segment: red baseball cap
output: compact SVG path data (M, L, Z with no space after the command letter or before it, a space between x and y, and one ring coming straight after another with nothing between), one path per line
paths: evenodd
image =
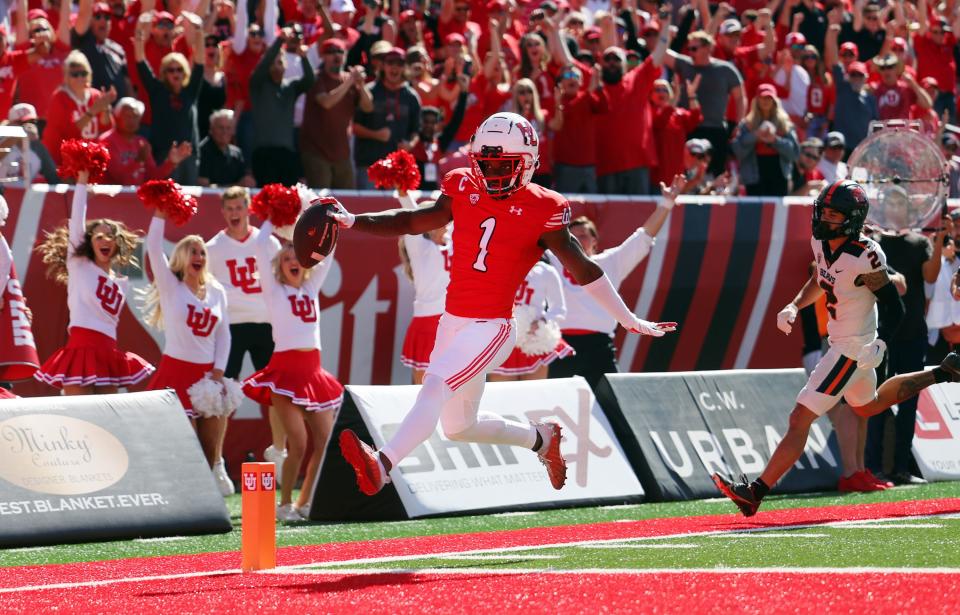
M904 38L898 36L894 38L891 45L891 49L897 49L902 51L907 49L907 44Z
M92 15L104 14L113 15L109 5L103 2L97 2L93 7Z
M757 89L756 97L761 97L767 96L777 98L777 92L776 88L773 84L765 83L760 85Z
M488 13L495 13L507 10L507 3L503 0L492 0L486 4L486 8Z
M868 76L869 72L865 64L859 61L851 62L851 63L848 67L847 72L848 74L859 73L864 76Z
M49 15L45 10L37 8L29 10L27 16L29 22L36 19L49 19Z
M466 40L464 36L458 33L454 32L447 35L444 39L444 43L447 45L466 45Z
M326 39L320 46L320 53L327 53L336 50L341 50L346 51L346 43L341 39L335 37Z
M601 37L601 31L597 26L592 26L586 30L583 36L585 40L599 40Z
M846 42L841 45L839 49L839 53L842 54L847 51L852 52L854 56L859 56L859 51L858 46L852 42Z
M175 22L174 16L170 13L166 11L157 11L154 16L153 23L156 24L162 21L166 20L171 22Z
M659 21L655 19L652 19L644 25L641 32L643 33L652 32L650 31L659 33L661 29Z
M802 33L798 32L791 32L786 36L785 41L785 45L789 47L797 45L806 45L807 41L805 37Z
M401 12L400 17L400 22L402 23L408 21L417 19L417 14L413 9L408 9Z
M922 79L921 84L924 88L931 87L938 89L940 89L937 79L931 76L929 76Z

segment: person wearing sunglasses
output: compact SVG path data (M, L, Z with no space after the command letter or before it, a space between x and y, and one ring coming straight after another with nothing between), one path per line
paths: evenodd
M807 45L801 58L801 66L808 75L810 80L810 85L807 91L806 110L802 123L806 133L807 137L825 138L833 112L836 90L833 78L821 58L818 49L812 45Z
M693 132L703 119L697 95L700 77L696 77L689 83L682 84L676 75L673 86L667 81L662 79L655 81L650 101L653 118L653 132L657 150L659 164L653 171L653 185L658 187L661 182L669 184L675 176L684 171L684 144L689 133ZM689 109L678 108L675 104L680 88L686 88Z
M39 118L38 124L42 131L47 119L50 103L54 93L63 82L64 76L64 62L71 51L69 43L69 28L70 2L61 3L59 27L55 32L44 11L35 9L29 12L25 31L22 22L17 23L17 45L28 44L38 58L21 76L18 82L18 102L23 102L33 105ZM26 1L21 1L21 11L27 16Z
M933 101L930 96L910 74L900 70L900 62L892 53L874 59L874 63L879 69L881 76L881 82L874 88L873 92L878 102L879 120L909 119L911 106L915 105L924 110L932 108Z
M82 52L74 50L67 57L63 70L63 82L53 95L48 112L48 121L43 133L43 141L57 165L61 163L60 150L62 142L69 139L82 139L95 140L112 126L111 106L117 98L117 91L113 88L103 91L97 90L91 87L91 71L89 62Z
M791 179L791 196L814 196L819 193L822 188L828 185L818 167L824 151L824 142L818 138L807 138L801 145L800 156L796 159L792 168Z
M823 176L826 183L831 184L837 180L846 179L849 175L847 166L843 159L845 153L846 141L843 133L836 131L831 131L826 136L824 149L817 168Z
M957 64L954 53L957 42L954 32L960 25L960 16L955 17L952 29L946 18L938 17L932 20L928 18L927 0L918 0L918 14L919 28L913 36L913 45L917 60L918 78L922 80L927 77L933 77L939 84L939 92L934 101L934 110L939 118L946 109L949 113L949 122L955 122L957 117L955 93L957 82Z
M134 54L139 75L145 89L153 115L149 139L155 160L166 160L173 145L188 142L191 148L190 156L178 164L170 178L183 185L197 185L199 139L196 115L200 89L204 80L202 58L204 46L204 37L201 19L195 13L183 12L185 35L190 42L191 54L190 59L178 52L168 53L162 58L157 76L147 60L146 48L151 27L151 16L141 16L134 41ZM153 19L154 28L157 21Z
M97 90L115 88L119 97L127 96L131 90L127 72L127 58L123 46L109 37L113 15L111 7L107 3L90 0L81 0L77 17L70 34L71 46L84 53L91 66L91 86Z
M836 88L836 99L833 123L834 129L843 134L848 152L857 146L868 134L870 122L878 119L877 99L865 86L868 73L867 66L863 62L841 60L838 50L838 39L841 32L841 25L837 21L843 14L835 10L827 14L832 21L828 28L824 51L824 60L831 73ZM857 49L852 49L844 43L846 53L855 53Z
M589 194L597 192L596 166L597 154L597 116L609 112L608 102L600 78L599 71L593 71L587 88L582 87L583 77L581 70L572 64L561 73L558 86L556 113L548 124L555 133L554 150L556 183L555 189L564 194Z

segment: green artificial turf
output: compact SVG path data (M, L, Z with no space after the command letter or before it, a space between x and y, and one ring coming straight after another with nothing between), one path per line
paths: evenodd
M735 506L725 499L554 510L521 515L483 515L393 522L320 524L302 523L278 527L277 542L279 547L404 537L492 531L612 521L730 513L736 512ZM780 553L765 565L801 565L787 563L795 557L811 562L803 565L856 565L853 559L860 557L861 562L870 562L874 552L898 552L899 561L908 562L911 556L934 562L934 554L952 553L943 563L928 563L923 565L960 566L960 526L953 520L943 527L908 531L898 538L904 542L883 543L892 539L894 530L862 530L870 538L869 545L861 547L857 530L838 530L837 540L850 545L827 561L827 550L819 543L824 539L810 540L809 549L803 545L806 539L785 539L773 553ZM130 540L21 549L0 550L0 566L33 565L240 550L240 496L226 498L235 530L226 534L142 541ZM902 487L870 494L843 495L832 493L771 497L764 501L764 510L939 498L960 497L960 481L913 487ZM761 565L754 557L765 548L763 539L727 539L726 548L717 549L715 559L705 559L700 565ZM630 549L625 557L634 551L643 551L634 557L647 561L648 552L658 551L658 557L678 559L660 565L680 565L688 551L704 551L700 549ZM593 557L576 548L577 560ZM697 538L697 543L720 539ZM592 566L605 566L599 559ZM931 532L921 538L920 532Z

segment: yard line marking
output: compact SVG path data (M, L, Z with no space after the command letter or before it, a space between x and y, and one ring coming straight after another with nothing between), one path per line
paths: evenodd
M736 532L728 534L723 534L711 536L713 538L733 538L737 539L742 538L819 538L828 537L830 534L816 533L782 532L752 532L746 531L744 532Z
M184 536L170 536L166 537L142 538L133 539L133 542L141 543L168 542L172 542L185 540L188 538Z
M931 528L940 528L945 527L941 524L927 523L898 523L887 524L865 523L851 523L838 524L838 529L908 529Z
M885 574L893 575L916 574L960 575L960 568L933 568L873 567L839 568L826 567L806 568L801 567L735 568L722 567L714 568L647 568L628 569L614 568L556 569L552 568L542 569L500 568L490 569L482 568L348 568L336 570L326 569L293 570L280 568L258 571L254 574L297 575L373 575L396 574L446 575L450 576L483 574L492 575L568 575L573 574L596 575L623 575L708 574L726 575L733 574L753 575L760 574L846 575Z
M683 549L698 548L699 545L686 543L666 544L609 544L587 545L578 545L578 548L587 549Z
M437 556L436 559L461 560L495 561L512 560L542 560L561 559L560 555L531 554L529 555L507 555L503 556L493 555L447 555ZM425 559L434 559L427 556Z

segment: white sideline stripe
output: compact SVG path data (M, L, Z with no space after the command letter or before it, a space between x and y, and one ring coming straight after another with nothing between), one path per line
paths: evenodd
M911 523L905 523L899 524L895 523L887 524L863 523L849 523L839 526L839 529L901 529L940 528L945 527L941 524Z
M184 536L170 536L166 537L142 538L133 539L134 542L143 543L166 542L172 542L185 540L188 538Z
M298 570L277 569L261 571L257 574L267 574L348 575L417 574L425 575L452 576L468 574L503 575L534 575L538 574L561 575L578 574L611 575L686 574L786 574L824 575L831 574L858 575L876 573L893 575L916 574L960 575L960 568L948 568L858 567L854 568L828 567L807 568L802 567L738 568L694 568L606 569L600 568L578 569L520 569L456 568L452 569L440 568L369 568L357 569L347 568L339 570L322 569Z
M830 534L813 533L777 532L772 531L759 533L755 532L747 533L741 533L723 534L711 536L713 538L727 539L732 538L736 539L743 538L819 538L828 537Z
M536 555L532 554L528 555L507 555L503 556L493 555L455 555L441 555L437 559L461 560L495 561L512 560L543 560L560 559L561 555Z
M779 203L774 206L774 217L772 225L772 233L761 279L761 285L754 302L748 323L735 360L734 367L738 369L746 368L753 352L769 303L774 286L776 282L787 233L788 209L785 205Z
M730 533L729 529L642 537L560 543L526 546L480 549L441 553L424 553L412 555L335 561L282 566L260 573L275 574L373 574L411 572L405 569L349 569L332 570L330 566L348 566L357 564L424 559L447 555L492 554L565 547L660 540L685 537L709 536ZM639 569L584 569L562 570L517 569L509 570L465 569L410 569L414 572L436 574L486 573L491 574L553 574L586 573L598 574L707 573L751 573L777 572L857 574L867 572L905 574L960 574L960 568L862 568L779 568ZM115 584L194 578L219 575L238 574L243 571L234 568L221 570L121 578L0 588L0 595L14 592L108 586ZM740 532L759 532L781 530L787 527L802 529L834 526L850 522L839 521L827 523L734 530ZM899 519L915 519L938 518L943 515L916 515ZM891 519L886 517L876 521Z
M697 548L700 546L695 544L680 543L670 544L672 543L662 544L641 544L633 543L631 544L609 544L587 545L579 545L578 548L587 549L686 549Z

